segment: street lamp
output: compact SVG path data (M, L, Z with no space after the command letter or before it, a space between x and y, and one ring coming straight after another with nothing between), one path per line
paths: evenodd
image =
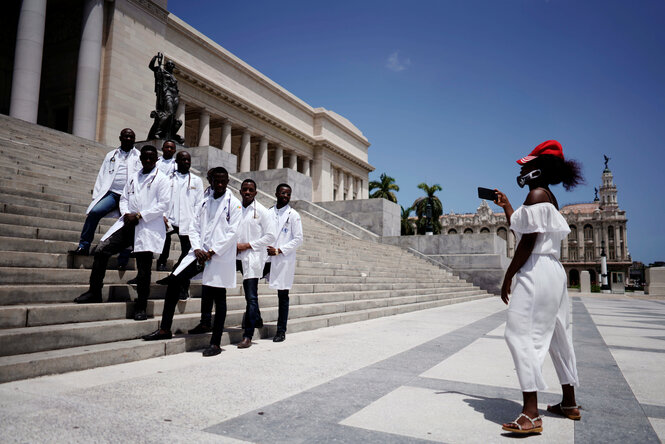
M610 293L610 287L608 284L607 260L605 249L605 242L603 239L601 242L601 291L604 293Z

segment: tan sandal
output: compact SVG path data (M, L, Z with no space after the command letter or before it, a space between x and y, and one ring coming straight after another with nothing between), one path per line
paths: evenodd
M506 431L518 434L542 433L543 429L542 425L538 426L535 425L535 421L542 420L541 416L536 416L538 417L532 419L527 414L521 413L514 421L508 424L516 425L516 428L503 426L502 429ZM528 429L523 429L522 425L517 422L522 416L526 418L532 423L532 428Z
M572 406L562 406L561 403L552 406L548 405L547 407L547 411L554 414L573 420L581 420L581 414L574 415L570 413L566 413L566 410L581 409L580 405Z

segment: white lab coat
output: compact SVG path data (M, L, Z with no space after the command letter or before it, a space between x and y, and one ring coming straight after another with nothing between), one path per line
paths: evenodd
M166 175L170 177L171 174L177 169L177 165L175 162L175 154L171 159L167 160L160 156L157 161L156 167Z
M169 221L172 225L179 226L179 235L189 235L190 226L196 212L202 203L203 199L203 183L201 179L190 172L188 181L184 183L180 182L180 186L178 187L179 182L176 176L178 174L175 170L169 177L171 182L171 200L167 214ZM173 214L176 194L179 194L179 207L177 215Z
M109 191L117 173L117 168L115 167L116 157L121 147L107 153L101 166L94 186L92 195L93 199L86 212L87 215L94 207ZM130 152L127 159L128 178L132 178L134 174L142 169L142 165L140 159L140 151L134 147ZM109 215L114 217L118 217L118 212L116 210Z
M276 224L276 240L272 246L282 251L282 254L270 257L271 267L268 279L270 288L279 290L290 289L292 286L294 278L296 261L296 249L302 245L303 239L302 225L300 215L287 204L280 216L276 206L270 207L269 213Z
M236 288L236 271L235 262L237 247L237 233L242 213L240 202L227 187L226 193L220 197L221 201L213 217L208 217L208 207L213 199L212 192L199 208L198 213L192 222L189 232L189 237L191 244L191 248L188 254L173 273L177 275L197 259L193 251L199 249L206 251L212 249L215 253L205 267L202 274L202 284L209 286L221 288Z
M121 214L140 212L141 218L135 229L133 252L146 252L161 253L164 245L166 233L163 216L170 202L170 180L156 168L153 168L141 187L138 180L140 172L136 172L125 186L119 204ZM100 240L105 240L125 225L122 215Z
M236 258L242 262L244 279L258 278L262 277L265 264L268 257L266 247L272 245L275 239L275 222L274 218L262 204L254 200L248 207L242 209L242 217L239 229L238 239L238 243L249 243L252 248L238 253Z

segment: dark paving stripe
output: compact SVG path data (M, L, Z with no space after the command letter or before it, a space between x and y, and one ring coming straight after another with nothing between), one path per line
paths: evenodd
M248 441L303 443L335 441L343 443L372 442L390 443L405 442L429 442L401 436L340 425L340 422L402 386L409 386L422 373L458 352L476 340L505 322L505 311L501 311L394 356L268 406L210 427L205 431Z
M656 349L639 347L621 346L617 345L613 345L608 347L611 349L626 350L630 351L645 352L661 353L665 353L665 349Z
M651 418L656 418L665 419L665 406L654 405L648 404L641 404L642 407L646 415Z
M660 443L659 439L610 352L585 306L578 298L574 298L573 307L573 335L581 387L577 390L577 402L583 406L582 421L575 423L575 441L580 443L595 442L621 442Z

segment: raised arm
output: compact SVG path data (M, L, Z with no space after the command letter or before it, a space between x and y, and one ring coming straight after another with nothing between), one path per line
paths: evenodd
M497 197L494 203L504 209L507 220L508 225L510 225L510 221L511 217L514 212L513 208L505 194L497 189L495 189L496 193L497 193Z

